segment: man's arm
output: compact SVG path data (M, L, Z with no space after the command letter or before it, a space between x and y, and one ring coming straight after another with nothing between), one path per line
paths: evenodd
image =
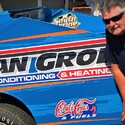
M115 80L121 94L123 101L123 108L122 117L122 121L125 120L125 77L121 71L118 65L119 64L111 64L112 73L113 73Z

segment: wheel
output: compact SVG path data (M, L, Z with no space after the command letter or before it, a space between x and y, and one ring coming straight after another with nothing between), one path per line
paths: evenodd
M35 121L34 120L31 116L21 109L16 106L8 104L2 103L0 103L0 125L36 125Z

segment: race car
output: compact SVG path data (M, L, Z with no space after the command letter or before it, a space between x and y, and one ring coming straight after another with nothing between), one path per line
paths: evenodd
M120 125L121 123L122 100L115 84L110 67L110 63L106 62L104 58L105 42L106 42L105 35L105 26L100 17L74 11L61 9L53 10L55 9L44 7L37 7L35 8L31 8L11 10L0 12L0 124L11 125L71 125L69 124L78 125Z

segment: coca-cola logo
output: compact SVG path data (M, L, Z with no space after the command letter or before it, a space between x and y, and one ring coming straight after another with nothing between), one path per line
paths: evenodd
M70 115L70 119L78 117L81 118L90 117L88 118L93 117L97 116L96 115L96 108L95 101L96 103L96 98L92 100L86 99L87 98L83 98L76 101L77 102L72 101L68 104L63 100L59 101L57 105L56 104L55 112L55 116L58 117L64 117L68 116L68 119Z

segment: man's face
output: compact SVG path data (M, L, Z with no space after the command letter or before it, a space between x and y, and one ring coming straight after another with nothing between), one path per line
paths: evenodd
M119 7L114 7L109 10L111 11L106 11L102 14L103 20L106 26L107 30L111 33L115 35L120 35L124 33L125 33L125 15L121 10Z

